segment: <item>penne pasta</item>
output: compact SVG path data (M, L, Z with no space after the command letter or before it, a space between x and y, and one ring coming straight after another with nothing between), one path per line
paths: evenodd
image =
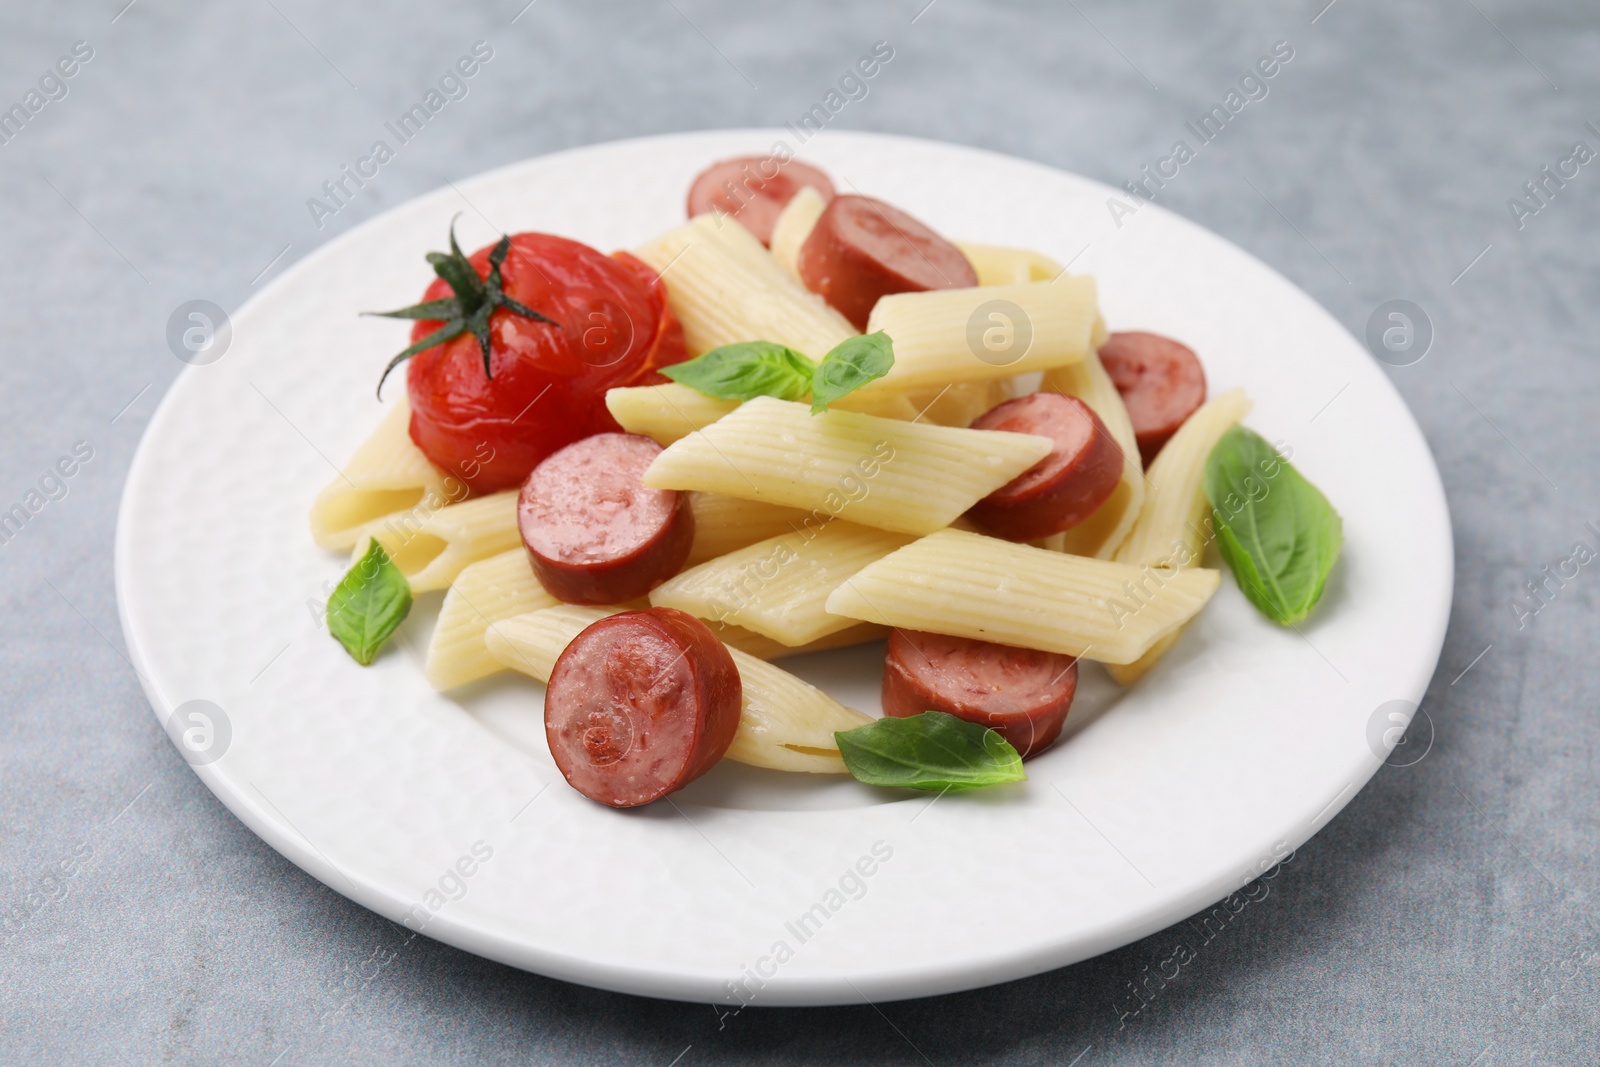
M486 635L486 642L490 653L502 666L528 675L543 683L547 683L561 652L584 629L601 619L617 613L617 609L558 604L503 620Z
M743 686L743 706L738 730L726 756L740 763L779 770L819 773L847 773L833 736L834 732L852 729L872 721L865 714L846 707L783 670L730 647ZM498 624L487 638L490 651L502 664L546 683L562 650L585 628L612 612L605 609L563 606L522 615Z
M1048 437L927 425L840 411L811 415L808 405L760 397L667 448L644 474L644 485L655 488L694 489L805 509L819 522L846 513L851 522L904 533L928 533L948 525L972 505L1043 458L1052 447Z
M994 286L1043 281L1053 281L1064 272L1064 268L1052 258L1031 250L1015 247L957 241L953 242L977 272L979 286Z
M827 205L819 192L811 186L802 186L780 213L774 227L770 243L771 256L795 280L800 280L798 261L800 251Z
M1048 282L892 294L879 299L869 318L868 332L884 330L894 342L895 363L887 375L864 386L861 393L940 387L947 383L1008 377L1080 362L1088 351L1097 314L1095 280L1082 274Z
M1072 554L1110 559L1131 530L1143 505L1146 488L1136 436L1122 399L1096 354L1092 351L1078 364L1044 373L1041 390L1058 392L1081 399L1098 415L1122 451L1124 463L1122 479L1110 497L1088 518L1059 536L1060 541L1049 546Z
M410 406L403 395L386 412L377 427L342 467L339 475L316 496L309 514L312 539L321 547L336 551L352 550L375 521L422 505L433 511L467 495L466 484L441 474L414 444L409 435Z
M855 621L827 613L824 604L834 588L867 565L908 544L913 536L879 530L839 520L824 522L810 521L805 525L686 570L650 592L651 605L677 608L703 619L732 624L790 646L800 646L852 627Z
M873 720L858 710L844 706L826 694L783 669L730 648L742 681L743 701L740 726L725 756L748 765L792 772L848 774L834 736L836 732L853 730Z
M903 396L917 412L916 417L938 425L965 428L980 415L1009 398L1005 381L1001 379L949 383L942 387L914 391L904 394L883 394L890 396Z
M666 446L709 424L738 407L741 401L713 398L682 384L673 382L658 385L614 388L606 393L606 405L611 415L626 432L647 436Z
M726 645L761 660L774 660L790 656L849 647L881 639L887 636L888 627L864 623L858 623L809 643L797 646L786 645L764 635L729 624L719 625L708 620L707 624Z
M410 583L414 594L446 588L468 565L522 546L517 524L517 490L509 490L424 512L420 507L371 523L367 535L379 542ZM358 559L365 550L367 539L363 537L352 560Z
M608 410L625 431L647 436L666 446L706 426L739 407L740 401L710 397L678 382L651 386L615 388L608 391L606 399ZM911 397L897 393L867 394L852 393L833 404L836 408L910 421L918 417L920 410Z
M1105 664L1107 672L1119 684L1125 687L1133 685L1152 669L1182 635L1183 627L1179 627L1156 641L1140 658L1129 664Z
M1196 569L1164 571L1074 556L955 530L945 530L923 538L867 567L845 582L827 599L826 610L854 619L908 629L934 632L1082 657L1108 663L1132 663L1155 643L1193 617L1215 592L1220 577L1217 571Z
M801 510L719 494L691 493L688 501L694 517L695 536L685 567L693 567L783 533L799 530L807 513Z
M488 652L486 634L491 626L506 619L561 603L542 588L534 575L525 550L520 547L467 566L458 575L445 596L427 651L424 672L434 689L445 690L497 673L504 667Z
M670 305L682 324L689 353L694 356L731 342L766 340L786 345L816 359L856 332L845 318L803 287L778 264L756 238L737 223L717 214L704 214L635 250L637 256L660 273L667 287Z
M1136 524L1114 557L1121 563L1171 569L1197 566L1211 537L1203 480L1206 460L1218 440L1250 411L1251 403L1242 389L1236 389L1213 398L1193 413L1159 452L1148 471L1146 497ZM1178 638L1180 631L1173 631L1132 664L1109 668L1114 680L1129 686L1147 673Z
M1175 557L1195 554L1205 538L1202 523L1208 509L1203 489L1204 465L1210 451L1225 432L1244 418L1253 405L1241 388L1214 397L1194 412L1160 451L1146 475L1147 494L1136 524L1116 554L1116 561L1138 565L1180 566L1187 565Z
M920 413L918 407L909 396L896 392L875 392L867 390L858 390L836 400L830 405L830 409L855 412L904 421L915 421Z
M954 242L973 266L978 275L980 287L1016 284L1028 282L1052 282L1067 275L1064 268L1055 260L1041 253L1022 248L967 242ZM1103 317L1097 313L1091 335L1090 348L1098 350L1109 336Z

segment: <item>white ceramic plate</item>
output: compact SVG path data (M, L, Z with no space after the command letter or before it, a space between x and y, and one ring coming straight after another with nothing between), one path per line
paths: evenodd
M1153 205L1114 226L1105 186L1038 165L970 149L896 137L828 132L800 151L848 190L883 196L952 237L1037 248L1096 276L1111 329L1146 328L1185 340L1202 356L1213 393L1243 385L1257 402L1248 424L1293 448L1293 461L1342 512L1347 545L1320 607L1297 631L1269 624L1240 595L1231 577L1159 669L1125 693L1089 664L1063 742L1029 764L1024 786L937 800L723 764L669 802L622 814L590 803L563 783L542 740L542 687L515 676L444 696L430 691L419 664L440 596L422 597L394 647L369 669L357 668L315 620L320 600L346 564L310 543L305 515L312 496L379 417L372 390L386 358L405 343L405 326L355 314L413 302L431 276L422 253L442 247L452 214L468 250L513 230L552 230L606 250L631 246L681 221L689 179L713 159L768 150L786 131L682 134L595 146L504 168L414 200L334 241L278 277L234 316L231 346L217 363L187 369L159 406L132 467L119 521L115 570L125 636L159 718L196 699L219 707L201 777L241 820L292 861L349 898L462 949L555 977L628 992L688 1000L817 1005L931 995L1020 977L1084 959L1149 934L1220 899L1329 821L1380 766L1368 724L1387 701L1420 701L1440 651L1452 593L1452 540L1440 479L1420 431L1380 368L1333 318L1280 275L1220 238ZM846 702L876 713L881 645L788 661L794 670Z

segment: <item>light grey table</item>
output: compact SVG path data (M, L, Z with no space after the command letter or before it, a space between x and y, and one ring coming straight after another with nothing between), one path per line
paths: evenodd
M455 1063L1303 1063L1574 1064L1600 1061L1596 940L1600 799L1595 647L1600 565L1587 565L1520 616L1511 603L1581 541L1600 551L1597 436L1600 161L1530 198L1522 188L1584 143L1599 149L1600 25L1592 4L1493 0L980 5L970 0L817 6L675 0L627 5L515 0L408 10L276 0L205 7L155 0L6 8L0 105L19 102L78 40L93 50L0 148L0 322L6 345L0 389L0 512L23 502L61 456L93 451L0 549L3 742L0 751L1 1062ZM875 40L891 42L895 58L835 124L993 147L1118 184L1158 158L1278 40L1295 56L1159 198L1275 265L1362 337L1374 308L1395 298L1420 304L1436 335L1426 359L1389 370L1435 448L1455 519L1457 592L1449 636L1425 705L1432 747L1414 766L1387 766L1173 982L1154 981L1185 926L1036 979L934 1000L822 1010L750 1010L721 1022L713 1009L598 992L510 970L402 931L315 882L250 834L205 790L161 732L124 658L112 586L113 520L127 465L154 405L180 368L164 340L172 309L198 296L235 308L278 270L353 225L449 179L570 146L663 131L780 124L807 111ZM478 39L494 58L355 200L318 228L305 204Z

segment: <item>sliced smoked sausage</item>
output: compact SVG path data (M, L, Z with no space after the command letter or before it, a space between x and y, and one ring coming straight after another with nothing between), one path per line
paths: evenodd
M813 187L827 202L835 195L834 187L827 175L817 168L792 160L784 162L772 157L751 156L725 160L712 165L695 178L688 195L687 214L692 217L715 210L730 214L765 245L769 245L779 213L803 186Z
M798 270L805 285L864 331L873 306L880 297L893 293L975 287L978 283L975 270L960 250L914 217L882 201L855 195L836 196L821 215L798 255Z
M641 484L642 474L662 449L655 441L639 435L603 432L578 441L548 456L529 475L518 500L518 524L537 579L551 595L573 604L613 604L637 598L676 573L685 562L694 537L693 517L685 497L677 491L648 489Z
M1109 497L1121 480L1124 466L1122 450L1094 411L1080 399L1053 392L1040 392L1003 402L974 421L971 428L1027 433L1051 438L1055 445L1044 459L973 506L968 515L988 532L1013 541L1033 540L1069 529L1090 516Z
M1190 348L1174 340L1148 332L1121 332L1111 334L1098 355L1124 402L1138 442L1144 467L1148 467L1163 445L1206 399L1206 378L1199 360Z
M1073 657L951 636L894 629L889 637L881 699L885 716L908 717L933 709L994 729L1025 758L1046 748L1058 738L1076 691L1077 661Z
M741 678L727 649L701 621L679 610L659 607L607 616L584 629L559 655L549 679L545 703L545 724L549 749L566 781L589 799L621 809L650 803L700 777L725 754L739 725L742 700Z

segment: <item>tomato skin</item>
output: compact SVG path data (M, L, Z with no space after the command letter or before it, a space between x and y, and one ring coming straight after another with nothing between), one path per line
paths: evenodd
M689 358L682 326L670 307L666 285L650 266L629 252L620 251L611 254L613 258L633 272L646 287L658 315L658 326L653 346L640 371L628 384L637 386L663 384L672 380L660 373L660 368L685 361Z
M413 356L407 374L412 439L436 467L465 481L476 495L518 486L541 460L563 446L591 434L620 430L604 406L604 392L653 372L654 367L685 358L670 351L664 285L652 278L658 294L636 269L578 242L546 234L526 233L511 236L511 250L501 270L505 294L561 324L558 328L499 308L490 319L492 376L485 376L481 346L469 333ZM490 245L468 256L480 277L488 277ZM425 292L424 301L453 295L443 279L435 279ZM441 326L440 321L418 321L412 331L413 344ZM677 347L682 350L681 327L677 332Z

